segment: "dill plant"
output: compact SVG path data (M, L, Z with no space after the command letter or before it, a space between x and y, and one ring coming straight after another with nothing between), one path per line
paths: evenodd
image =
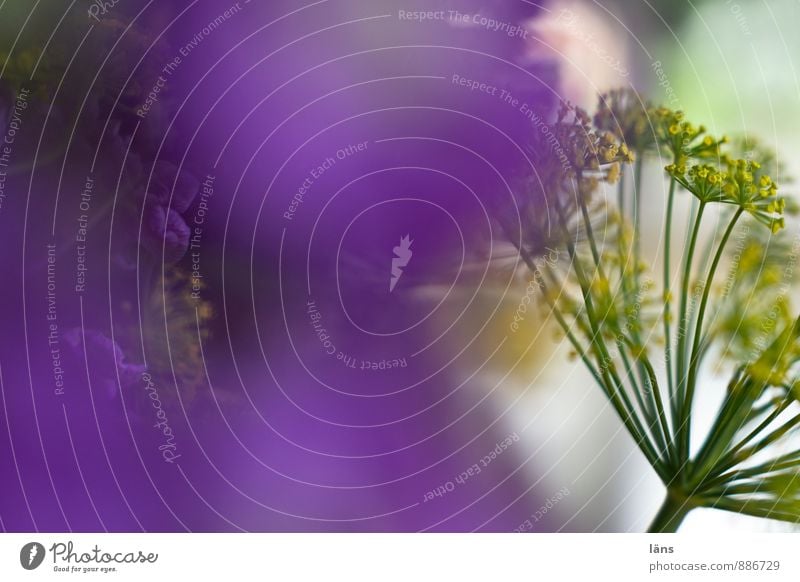
M800 445L792 437L800 423L800 320L792 316L789 298L800 244L790 242L783 231L787 204L771 175L779 171L774 154L747 139L730 143L685 120L681 112L646 104L634 91L618 90L602 96L594 118L581 109L564 105L546 131L536 132L529 156L536 170L512 216L506 214L500 223L528 269L534 273L547 308L571 346L572 356L583 362L666 489L665 499L649 529L654 532L675 532L689 511L701 506L790 522L800 522ZM652 167L663 173L666 195L660 268L654 269L641 258L642 206L654 200L642 192L643 171ZM699 431L692 421L698 395L711 374L729 373L729 382L711 425ZM676 219L679 204L690 204L689 221ZM560 263L539 260L554 248L559 249Z

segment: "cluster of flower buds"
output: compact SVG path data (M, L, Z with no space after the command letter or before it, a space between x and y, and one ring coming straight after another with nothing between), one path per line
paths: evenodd
M697 164L689 166L683 163L667 165L665 169L674 180L703 203L720 203L736 206L776 233L784 227L783 213L786 207L785 200L777 196L777 185L770 176L762 173L757 180L755 172L762 167L755 161L740 159L734 160L726 159L727 170L708 164Z
M660 107L653 110L653 124L657 143L665 148L672 156L676 164L683 164L689 159L704 159L709 160L718 159L722 156L721 147L728 142L727 137L716 138L706 133L706 129L703 125L696 126L685 120L683 111L674 111L664 107Z
M616 89L602 95L599 100L597 112L594 117L595 126L600 130L611 132L619 141L639 154L655 145L655 139L651 112L653 107L647 102L642 100L639 94L631 89Z

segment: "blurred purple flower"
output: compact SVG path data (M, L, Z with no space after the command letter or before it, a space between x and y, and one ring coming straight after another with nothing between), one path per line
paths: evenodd
M118 382L123 389L135 383L146 369L145 365L130 363L119 345L100 331L90 329L86 329L83 334L81 328L72 328L65 332L64 339L69 349L67 357L75 359L75 369L83 369L86 365L84 356L88 361L93 389L101 390L111 398L115 397L117 393ZM85 338L85 357L84 348L83 338Z
M146 207L144 229L141 241L144 247L157 257L161 257L163 246L164 260L167 264L174 264L181 260L188 249L191 230L179 213L174 210L169 209L157 204L150 204Z
M184 213L191 205L200 187L200 182L192 173L184 169L179 171L178 166L169 161L157 161L154 166L153 175L148 191L148 197L162 206L170 208L180 213Z

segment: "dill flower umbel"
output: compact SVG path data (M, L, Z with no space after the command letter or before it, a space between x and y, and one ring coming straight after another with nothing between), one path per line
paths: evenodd
M684 163L688 158L701 159L718 159L721 154L721 147L728 142L728 138L724 136L718 139L707 134L705 126L695 125L685 120L683 112L671 110L664 107L654 109L652 115L655 139L658 145L666 149L672 156L676 164Z
M776 158L752 140L728 146L728 139L708 136L704 127L687 121L682 112L651 106L631 92L617 91L603 96L593 123L586 112L565 106L550 128L551 157L558 145L564 165L550 167L532 196L545 199L554 214L552 243L567 260L548 264L541 275L542 296L577 358L586 366L640 450L668 489L664 504L651 525L651 531L676 531L687 512L696 507L709 507L800 523L800 448L789 438L800 425L800 319L793 315L788 297L800 244L789 245L778 233L785 227L784 214L791 209L769 171L780 171ZM662 150L673 158L664 173L669 189L664 228L666 237L660 296L654 293L655 279L639 254L642 165ZM714 419L695 447L692 418L696 393L704 389L702 372L709 354L717 352L716 372L733 365L731 381ZM678 287L673 290L670 245L677 191L689 191L694 205L686 230ZM620 167L635 162L633 197L629 197L621 180L616 204L596 194L601 185L617 182ZM710 205L718 207L724 227L704 242L702 228ZM732 272L724 282L718 277L726 263ZM536 162L553 162L544 153Z
M761 169L759 162L741 159L734 160L724 157L726 170L707 164L697 164L687 167L682 164L671 164L665 167L668 174L681 186L692 194L703 204L718 203L733 205L744 211L776 233L784 227L783 215L786 205L785 200L777 196L777 186L770 176L762 173L757 180L755 172Z
M653 131L650 111L652 107L649 102L643 101L638 93L630 89L616 89L602 95L599 100L598 109L594 117L594 124L598 129L610 132L622 143L626 144L631 150L640 154L655 145L655 136Z

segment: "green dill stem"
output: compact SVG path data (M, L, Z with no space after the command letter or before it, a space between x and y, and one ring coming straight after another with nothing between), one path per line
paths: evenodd
M602 380L599 373L590 360L575 336L572 332L563 316L555 303L548 301L548 303L564 333L579 356L584 364L592 375L596 382L602 385Z
M698 370L700 362L699 351L705 314L714 278L725 248L735 226L744 211L740 208L731 219L718 247L707 276L700 306L698 312L691 354L688 366L688 378L686 388L686 394L679 419L687 419L685 428L683 432L682 449L688 453L691 433L690 413L697 381Z
M741 421L737 420L737 416L741 416L741 411L751 394L757 392L762 386L753 383L747 375L743 375L732 385L720 411L697 456L694 466L693 483L701 483L708 477L720 472L717 461L731 441L736 432L741 429Z
M685 392L686 388L687 372L684 353L687 342L687 336L688 326L686 322L690 280L695 250L706 203L701 201L691 234L687 253L685 259L679 315L677 352L678 360L676 369L677 373L679 400ZM677 430L679 459L683 461L688 461L689 453L688 440L688 426L691 420L689 415L684 416L685 406L682 406L681 413L677 416L678 422Z
M600 375L591 362L558 308L556 303L550 299L543 278L540 278L542 293L563 331L582 361L598 384L603 384ZM517 249L524 262L534 276L538 271L537 267L529 255L521 246L516 244L515 240L504 226L507 237Z
M599 385L603 386L603 381L598 371L592 363L579 341L572 331L566 320L555 302L550 299L547 293L546 285L542 281L542 291L546 301L551 309L557 321L576 352L595 380Z
M618 193L617 191L618 198L617 202L619 209L621 218L624 217L625 209L625 193L624 189L625 171L625 167L623 164L620 169L620 176L618 186Z
M639 265L641 261L641 187L643 171L644 150L636 151L636 158L634 168L634 181L633 204L634 223L633 234L634 258L633 278L634 284L634 294L638 299L640 290L639 279ZM656 411L652 408L649 412L652 419L655 421ZM634 337L638 343L641 343L638 331L635 330ZM640 365L639 369L642 376L643 383L646 373ZM652 402L649 398L647 402Z
M731 449L728 455L732 457L738 453L750 442L761 433L782 413L792 404L792 400L786 399L769 415L755 428L746 436L742 439L733 447Z
M632 199L633 209L633 267L632 271L634 275L633 279L635 299L639 297L640 288L639 281L639 267L641 260L641 235L640 231L641 223L641 185L643 165L643 152L637 152L634 168L633 193ZM655 417L655 412L651 411L651 416ZM639 342L638 332L635 336Z
M625 272L626 261L621 260L626 250L623 246L623 240L618 235L617 239L618 247L620 273L619 271L620 281L619 288L615 290L615 294L621 292L626 302L633 298L635 303L638 294L634 294L630 288ZM634 325L630 330L633 340L641 347L641 338L637 329ZM640 363L638 367L641 383L644 384L647 378L647 372ZM656 415L655 408L651 406L644 410L648 414L650 419L654 419ZM621 333L620 337L630 345L630 341ZM636 278L636 273L634 270L634 281L637 281L636 285L638 288L638 281ZM635 390L640 391L639 385L635 385ZM638 358L632 349L632 355ZM624 228L621 221L620 229ZM622 217L619 218L622 222Z
M694 255L693 253L688 289L689 293L685 294L687 301L686 305L687 309L685 315L679 318L679 333L681 323L685 326L684 334L679 334L679 338L686 340L676 357L676 363L682 363L683 376L677 372L678 390L678 397L676 403L679 406L676 413L680 413L680 406L684 400L686 384L685 385L686 375L685 363L688 359L688 340L687 333L691 326L696 306L694 300L690 301L696 292L696 288L692 288L692 271L694 271ZM688 251L694 230L691 226L695 224L698 214L699 201L692 195L691 202L691 206L689 218L687 223L690 227L686 229L684 242L682 247L684 251L683 260L687 259ZM683 269L687 268L684 262Z
M637 381L636 374L626 353L622 342L618 342L617 347L625 369L627 378L628 377L632 385L632 390L638 406L645 416L646 426L654 438L656 447L661 450L666 450L666 444L662 437L660 431L653 429L659 427L657 418L651 413L649 408L644 401L642 395L642 391Z
M584 198L579 195L579 204L593 259L596 267L601 278L607 279L602 263L590 217L586 203ZM641 390L637 378L623 349L618 349L626 371L626 375L631 383L632 391L641 410L646 417L647 423L651 430L653 425L658 421L645 404L641 395Z
M798 414L784 424L779 428L772 432L752 446L736 454L730 454L724 458L719 465L721 470L724 471L748 459L781 438L797 426L800 425L800 414Z
M671 448L669 445L672 439L669 426L658 383L655 371L648 359L645 356L638 359L643 367L644 367L649 378L650 386L650 394L653 399L658 416L663 437L664 449L665 455L668 463L674 462Z
M589 243L594 262L599 273L603 279L607 279L602 264L598 248L595 239L592 225L585 199L578 193L579 204Z
M569 231L563 209L557 199L555 205L561 227L566 235L566 246L581 289L591 329L594 336L591 343L600 367L601 374L605 382L600 386L605 386L607 395L624 424L651 465L663 480L667 476L658 455L640 423L622 386L622 382L613 367L613 363L603 343L587 282L574 246L569 236Z
M747 423L754 421L759 417L768 412L775 406L775 401L771 401L766 404L755 407L754 406L748 414L747 419L746 418Z
M742 500L725 497L705 501L710 505L713 505L715 508L730 511L738 514L742 514L771 519L777 519L794 523L800 521L800 516L795 512L776 510L776 503L772 501L759 502L752 499Z
M728 483L744 479L755 477L762 477L771 473L800 466L800 449L756 466L746 468L721 474L704 482L704 487L712 487L724 483Z
M670 178L670 183L665 223L665 236L663 270L664 304L663 318L665 338L665 358L668 386L668 393L670 398L673 426L673 430L677 425L677 420L675 408L676 396L672 370L672 356L671 352L672 346L670 316L671 318L671 259L670 255L671 245L671 239L675 192L677 183L674 178Z
M732 484L724 484L718 487L708 489L704 490L704 495L709 496L716 496L721 497L733 495L750 495L761 492L764 492L764 481L751 481L746 483Z
M640 235L641 219L641 185L643 169L643 158L641 153L637 153L634 169L634 191L633 195L634 233L634 247L635 269L637 273L641 255L641 239ZM638 291L638 277L634 279L637 283L637 293Z
M661 507L648 528L648 533L675 533L689 512L694 506L689 499L668 488L667 493Z
M716 241L716 237L709 237L703 248L701 256L700 270L706 270L713 255L714 244ZM736 213L731 209L723 208L720 218L720 220L726 219L730 220L728 217Z

